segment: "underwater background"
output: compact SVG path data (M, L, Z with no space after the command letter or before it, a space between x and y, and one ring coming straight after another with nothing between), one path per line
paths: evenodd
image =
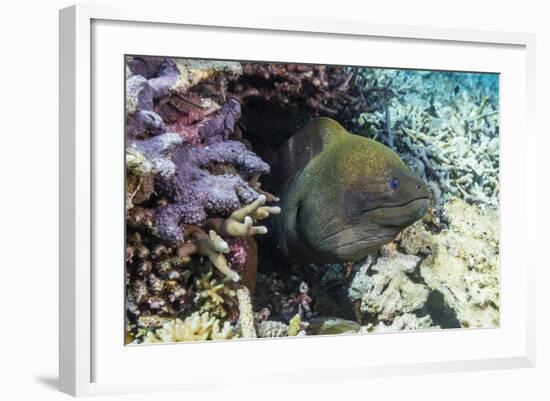
M238 62L142 56L128 56L126 61L126 344L246 338L458 328L486 328L499 326L499 74L292 64ZM330 263L298 263L282 256L270 224L287 211L279 205L281 195L270 184L278 150L302 128L318 117L329 117L351 133L373 139L395 152L426 186L430 204L420 220L402 229L395 239L359 260ZM344 204L329 204L327 208L347 209ZM305 157L299 148L295 157Z

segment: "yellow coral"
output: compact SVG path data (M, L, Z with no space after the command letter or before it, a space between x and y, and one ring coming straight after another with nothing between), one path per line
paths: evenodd
M301 318L299 314L296 314L289 322L288 336L297 336L300 331Z
M215 317L226 318L236 309L237 305L236 292L230 287L230 283L226 282L220 282L217 278L213 277L213 270L209 270L208 272L200 277L195 279L195 284L198 294L197 302L199 305L199 312L202 313L207 312Z

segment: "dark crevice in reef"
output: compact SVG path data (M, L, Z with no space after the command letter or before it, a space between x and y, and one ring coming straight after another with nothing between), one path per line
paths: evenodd
M425 286L427 286L427 285L424 279L421 274L421 267L422 259L419 259L417 263L413 272L411 273L405 273L412 282L416 284L421 284Z
M434 324L439 326L444 329L449 328L460 328L462 327L458 319L455 311L446 304L443 294L440 291L432 290L429 295L426 303L424 307L415 313L419 318L429 314Z
M354 276L353 272L347 275L341 265L315 265L301 266L291 265L280 260L270 251L260 251L257 286L254 295L254 304L268 307L271 311L271 320L280 320L286 322L296 314L296 305L294 301L297 297L301 283L307 283L311 300L312 313L311 318L321 316L336 316L346 319L355 320L354 306L348 296L347 289L349 285L349 280Z
M300 113L260 99L250 99L242 106L243 113L239 121L242 129L244 138L250 142L253 149L262 159L269 163L280 146L284 143L302 127L306 125L313 117L303 113Z
M443 295L440 291L432 290L429 295L426 303L424 307L415 313L419 318L429 314L432 320L435 325L439 325L443 328L460 328L461 325L454 310L447 306ZM419 261L413 272L406 274L412 282L426 286L428 286L421 274L421 268L420 270L421 261Z

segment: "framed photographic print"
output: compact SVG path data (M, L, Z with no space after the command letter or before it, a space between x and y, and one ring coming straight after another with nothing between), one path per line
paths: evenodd
M238 378L294 380L297 371L303 380L344 377L361 378L381 375L532 366L534 362L533 261L516 250L533 247L515 227L535 224L531 205L534 156L522 143L531 140L534 40L531 35L272 18L232 22L231 26L216 17L180 17L168 10L114 9L102 6L76 6L60 11L61 143L60 390L75 395L239 385ZM209 369L214 360L231 361L231 369Z

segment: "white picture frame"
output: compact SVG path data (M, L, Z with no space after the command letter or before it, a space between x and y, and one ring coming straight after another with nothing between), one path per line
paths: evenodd
M93 273L97 262L114 254L98 252L97 229L104 226L95 219L102 213L97 193L109 194L97 186L103 183L97 180L98 155L106 155L106 142L96 142L92 132L108 120L98 121L92 96L101 96L101 89L94 95L93 77L101 68L94 59L103 35L131 30L134 35L155 25L159 35L170 29L203 29L211 33L239 34L244 38L260 33L268 41L270 36L284 35L292 41L294 35L308 41L337 39L341 41L382 40L388 43L405 40L412 44L432 44L444 50L445 46L454 46L453 51L509 49L521 73L513 79L519 94L516 103L505 104L502 110L509 113L510 125L520 129L522 140L535 144L534 119L534 34L492 32L393 25L378 25L355 21L297 20L290 18L268 17L229 19L216 15L184 15L178 10L158 8L116 8L103 5L79 5L60 10L60 390L74 396L174 389L197 389L204 385L212 386L210 373L198 370L184 380L173 377L152 377L147 380L132 380L113 373L124 368L116 364L167 359L172 352L188 352L187 359L211 352L225 352L230 357L242 356L242 369L261 382L264 373L270 372L270 379L294 381L299 370L299 380L319 380L407 374L529 367L535 365L535 332L534 253L526 252L520 264L518 277L513 284L508 276L502 276L502 296L508 313L517 320L513 326L504 314L500 329L484 330L432 332L367 336L327 337L314 339L219 342L178 346L165 346L125 348L120 341L120 359L100 357L97 363L97 355L110 353L97 333L96 326L112 329L103 319L108 320L94 301L94 292L102 283L102 276ZM534 189L535 150L517 146L516 138L511 136L503 142L502 155L503 172L502 245L507 264L513 261L515 243L530 247L512 228L520 222L532 226L530 232L534 232L536 210L526 204ZM346 341L347 346L362 347L362 341L375 341L400 349L406 349L408 342L422 344L437 343L442 335L453 344L493 343L496 347L487 351L473 350L462 358L444 355L423 360L414 355L384 359L372 354L372 361L333 359L327 367L312 360L310 365L286 370L276 362L277 354L296 351L314 353L316 348L335 349ZM253 372L247 367L259 353L273 356L274 364L255 365ZM124 37L110 37L114 56L119 54ZM239 385L229 376L217 378L216 386ZM242 59L247 56L237 49L225 49L228 58ZM164 45L158 52L183 57L174 46ZM116 288L104 286L106 294L116 300ZM100 370L110 364L113 372L104 375ZM446 69L449 65L443 60L434 69ZM138 53L136 46L129 46L125 53ZM504 167L511 163L521 166L513 171ZM122 67L112 73L122 80ZM390 62L390 67L400 67L398 61ZM287 58L295 60L290 47ZM472 69L476 69L476 60L470 59ZM113 269L120 265L113 257ZM122 320L121 308L114 308ZM141 52L148 51L145 43ZM122 129L118 142L122 143ZM99 39L94 42L94 31Z

